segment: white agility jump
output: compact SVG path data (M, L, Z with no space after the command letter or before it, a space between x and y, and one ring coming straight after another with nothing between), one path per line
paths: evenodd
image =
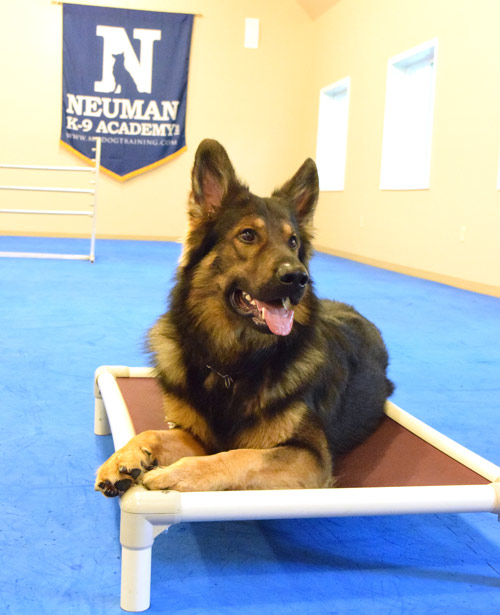
M47 215L79 216L92 218L89 254L61 254L34 252L20 252L4 251L0 252L0 257L49 258L80 260L88 260L93 263L95 259L95 248L97 201L97 197L101 155L101 138L96 138L94 150L95 156L93 166L56 166L34 165L0 164L0 169L15 170L60 172L76 172L87 173L91 174L90 188L76 187L46 187L26 185L0 185L0 190L11 191L42 192L91 195L91 199L88 209L73 210L53 209L0 208L0 214Z

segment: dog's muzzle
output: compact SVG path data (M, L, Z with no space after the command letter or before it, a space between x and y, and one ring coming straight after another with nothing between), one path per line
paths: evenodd
M301 263L296 264L286 261L279 264L275 272L274 280L265 288L261 288L260 298L255 297L241 288L234 289L229 296L229 301L234 310L243 317L251 317L254 325L265 332L270 332L276 335L285 336L291 332L293 324L294 312L291 305L297 305L303 297L306 287L309 282L309 275L306 269Z

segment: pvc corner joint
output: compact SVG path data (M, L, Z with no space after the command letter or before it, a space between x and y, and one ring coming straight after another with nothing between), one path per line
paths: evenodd
M123 377L130 377L130 367L121 365L109 366L105 365L97 368L94 375L94 396L97 398L101 398L98 382L99 377L103 374L111 374L114 378Z

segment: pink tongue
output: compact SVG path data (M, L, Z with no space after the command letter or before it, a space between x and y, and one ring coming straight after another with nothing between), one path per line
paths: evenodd
M276 335L286 336L291 332L293 324L294 310L288 310L282 307L277 307L260 301L256 301L258 307L261 311L264 318L269 329Z

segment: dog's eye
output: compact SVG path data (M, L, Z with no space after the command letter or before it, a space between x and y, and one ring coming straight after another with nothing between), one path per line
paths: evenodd
M293 235L289 238L288 243L289 247L292 249L296 249L298 245L298 239L296 235Z
M251 243L255 241L257 237L256 233L253 229L249 228L247 228L240 232L239 236L242 241L246 243Z

